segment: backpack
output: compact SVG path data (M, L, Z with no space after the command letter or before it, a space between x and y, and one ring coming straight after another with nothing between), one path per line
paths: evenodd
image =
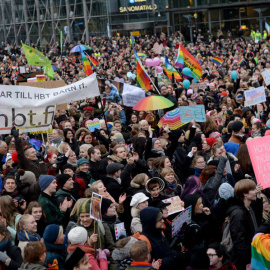
M139 232L137 232L131 236L133 236L133 237L139 240L144 241L146 242L150 252L152 251L152 249L151 244L149 240L146 236L141 234L141 232L137 231Z
M226 217L224 223L223 222L222 233L222 239L221 244L224 245L228 253L229 252L231 251L233 247L233 243L231 238L230 227L230 216Z

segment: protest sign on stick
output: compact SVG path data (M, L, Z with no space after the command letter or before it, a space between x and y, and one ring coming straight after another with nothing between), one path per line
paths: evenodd
M262 185L264 189L270 187L270 136L267 136L250 140L246 142L248 149L253 168L256 178L257 183L263 184Z
M183 207L181 203L182 202L179 196L174 196L176 197L167 198L169 199L161 200L165 203L171 203L171 205L167 206L169 216L170 215L171 215L175 213L179 212L184 209L183 208Z
M246 106L250 106L258 104L266 101L265 91L263 86L253 89L244 91L245 96Z
M124 84L123 92L122 95L123 101L123 105L130 107L134 107L138 101L145 97L145 91L142 89L138 87L127 84Z
M205 122L206 120L205 109L204 105L198 105L194 106L181 106L179 107L181 122L184 123L188 123L193 119L195 119L197 123L198 122Z
M102 221L101 207L102 201L102 195L98 194L94 192L92 194L90 209L90 218L100 221Z
M178 216L173 219L172 224L172 237L174 237L181 229L184 223L190 224L189 223L191 222L191 218L192 206L189 206L189 207L183 210Z

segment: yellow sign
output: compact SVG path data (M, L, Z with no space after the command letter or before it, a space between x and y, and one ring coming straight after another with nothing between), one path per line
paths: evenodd
M139 36L140 35L140 31L134 31L133 33L132 31L132 36Z
M120 13L129 12L135 12L142 11L153 10L152 5L142 5L138 6L124 7L119 7L119 11ZM158 9L157 8L157 6L155 3L154 5L154 10Z

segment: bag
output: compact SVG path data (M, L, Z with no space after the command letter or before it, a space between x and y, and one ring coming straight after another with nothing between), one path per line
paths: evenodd
M150 252L152 251L152 248L151 244L149 240L145 235L141 234L141 232L135 232L132 236L137 239L142 241L146 242Z
M224 245L228 253L229 252L231 251L233 247L233 243L231 238L230 227L230 216L226 217L224 223L223 222L222 235L222 239L221 244Z

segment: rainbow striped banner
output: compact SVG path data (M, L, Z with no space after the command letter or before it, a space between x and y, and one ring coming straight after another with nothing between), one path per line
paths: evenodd
M93 74L93 72L90 64L85 54L82 50L80 50L82 62L84 67L84 70L86 75L89 76L92 74Z
M266 270L270 269L270 234L259 234L255 235L251 244L251 258L252 256L251 263L251 268L249 269L256 270Z
M222 59L218 57L214 57L212 60L212 62L218 65L219 66L223 63L223 59Z
M242 56L242 59L241 57L237 63L239 65L240 65L245 62L244 58Z
M172 77L172 74L174 74L174 77L177 82L180 82L182 79L180 75L175 69L169 62L167 56L165 56L165 62L164 71L167 76L171 81Z
M90 62L91 65L95 68L97 68L98 63L97 60L89 56L88 57L88 58Z
M150 90L151 88L150 81L147 74L144 71L141 65L140 61L137 61L137 86L145 90L146 92Z
M184 66L190 68L191 70L192 79L193 78L199 80L202 75L201 67L199 63L189 52L183 45L180 45L178 53L178 55L175 66L179 67L180 69L181 70L182 70Z

